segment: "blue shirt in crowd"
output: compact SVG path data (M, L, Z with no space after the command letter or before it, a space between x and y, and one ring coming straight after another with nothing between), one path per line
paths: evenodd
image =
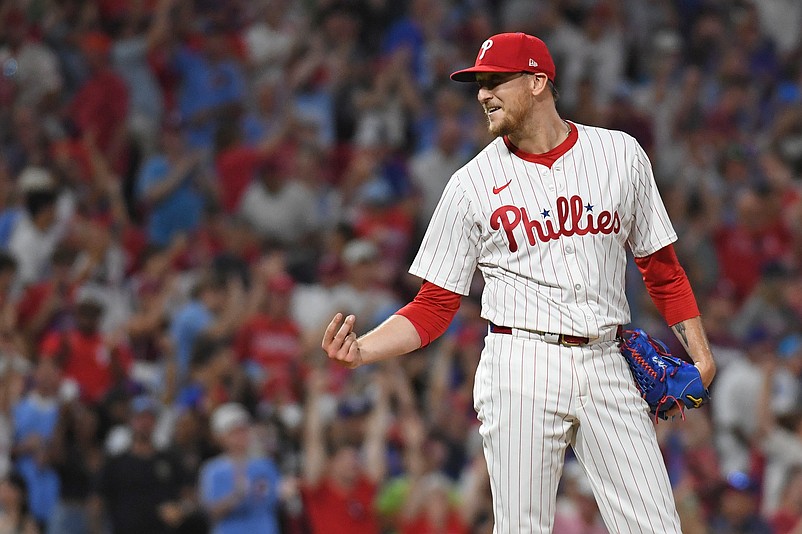
M13 409L15 443L20 443L37 434L44 444L52 439L59 416L59 405L54 399L45 399L34 393L23 398ZM22 455L17 459L16 467L28 485L29 505L32 513L39 521L46 522L52 513L58 501L60 486L56 472L49 466L41 466L33 455Z
M214 525L213 534L279 534L278 513L280 475L274 463L266 458L255 458L248 460L245 465L239 466L228 456L223 455L210 460L201 468L199 485L201 502L206 506L210 506L231 495L235 492L238 469L243 469L247 480L247 492L240 505Z
M188 176L178 187L161 200L150 207L150 215L147 222L147 233L149 242L161 245L169 244L174 235L183 232L190 233L199 227L203 213L204 197L194 184L192 178ZM136 184L137 196L140 200L144 199L147 191L164 180L173 168L165 156L159 155L149 159L144 163Z
M196 299L188 303L177 312L171 324L171 338L175 346L179 379L183 380L187 376L194 343L198 337L214 320L214 316L208 308Z
M184 120L189 120L201 112L221 106L243 101L246 95L246 84L242 69L236 61L228 60L212 63L203 54L184 47L176 53L172 63L181 77L181 87L178 100L180 113ZM209 120L197 125L189 126L187 133L187 141L193 148L212 148L218 123L214 120Z

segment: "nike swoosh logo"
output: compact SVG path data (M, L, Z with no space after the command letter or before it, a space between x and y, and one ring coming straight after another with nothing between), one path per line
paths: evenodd
M498 194L511 184L512 180L510 180L505 184L501 186L496 187L494 186L492 190L494 194Z

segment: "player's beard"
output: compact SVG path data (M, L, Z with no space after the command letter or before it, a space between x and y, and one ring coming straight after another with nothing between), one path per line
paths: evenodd
M505 103L501 111L504 115L498 119L492 120L488 114L487 118L489 132L493 137L508 136L522 130L527 121L527 108L525 103L520 99Z

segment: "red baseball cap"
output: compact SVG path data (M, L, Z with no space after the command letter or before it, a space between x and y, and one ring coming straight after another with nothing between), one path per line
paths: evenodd
M544 73L553 83L555 75L555 66L549 50L543 41L536 37L520 32L515 33L503 33L491 36L480 47L474 66L454 72L450 76L452 80L460 82L471 82L475 81L477 73L492 73L515 72Z

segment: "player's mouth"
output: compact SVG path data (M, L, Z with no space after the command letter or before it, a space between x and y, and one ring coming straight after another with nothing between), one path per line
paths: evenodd
M498 111L502 108L498 106L489 106L485 108L485 113L489 116Z

